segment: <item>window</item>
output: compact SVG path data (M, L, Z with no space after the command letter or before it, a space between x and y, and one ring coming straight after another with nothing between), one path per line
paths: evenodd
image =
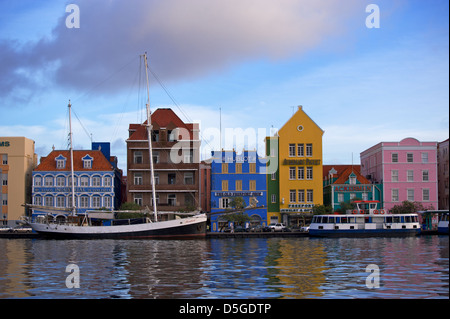
M249 173L255 174L256 172L256 163L250 163L249 166Z
M344 194L342 193L338 193L338 203L344 202Z
M94 176L92 179L92 186L98 187L101 186L101 178L98 176Z
M289 144L289 157L294 157L295 155L295 144Z
M423 163L428 163L428 153L421 153L422 164Z
M398 153L393 153L392 152L391 157L393 163L397 163L398 161Z
M422 181L429 181L429 171L427 170L423 170L422 173Z
M412 163L413 161L413 153L407 153L407 161L408 163Z
M59 176L56 179L56 186L61 187L65 186L65 177ZM61 207L63 206L59 206L57 207Z
M412 170L407 170L407 181L409 182L413 182L414 180L414 171Z
M100 208L101 206L101 197L97 196L93 196L95 197L92 197L92 207L95 208Z
M155 195L156 204L159 205L159 194L158 193L156 194ZM151 196L151 206L154 206L153 201L153 196Z
M290 203L295 203L296 201L296 190L290 190Z
M312 180L313 178L313 167L307 167L307 178L308 180Z
M34 204L40 206L42 205L42 197L40 196L35 196L34 199Z
M193 163L193 150L183 150L183 163Z
M290 167L289 170L289 178L290 180L294 180L296 176L295 177L296 173L295 170L297 169L294 167Z
M225 197L224 198L220 198L219 201L219 208L230 208L229 203L230 203L230 199Z
M313 156L313 145L311 144L306 144L306 156L309 157Z
M0 179L2 182L2 186L7 186L8 184L8 174L0 174Z
M134 175L134 185L143 185L143 174L140 172L135 172Z
M408 189L407 192L407 200L410 201L414 201L414 189Z
M135 193L137 194L134 194L134 203L140 206L144 205L143 204L143 195L139 193Z
M176 194L169 194L168 197L168 205L171 206L176 206Z
M46 176L44 182L45 180L44 186L53 186L53 177L49 176Z
M256 191L256 180L250 180L249 183L249 190L252 191Z
M53 207L54 205L54 198L51 196L46 196L45 199L45 204L43 205Z
M65 162L67 161L58 159L56 162L56 168L59 169L64 169L65 167Z
M152 141L155 142L159 142L159 130L153 130L152 133Z
M313 191L312 189L308 189L307 192L307 202L312 203L313 201Z
M271 176L271 180L276 180L276 172L274 173L272 173Z
M159 151L152 151L152 153L153 163L156 164L160 162L160 155Z
M155 186L156 185L160 184L159 183L159 173L154 173ZM152 181L149 182L152 184Z
M356 185L356 180L357 182L356 176L352 175L350 176L349 177L349 184L352 185Z
M105 176L104 179L104 186L111 186L111 178L107 176Z
M134 154L134 164L142 164L143 162L143 155L142 151L135 151Z
M168 176L168 184L172 185L176 183L176 174L174 173L169 173Z
M7 165L8 163L8 156L7 154L3 154L2 157L2 163L3 165Z
M305 191L303 190L298 190L298 202L305 202Z
M169 142L173 142L176 141L175 136L175 130L168 130L167 132L168 140Z
M304 157L304 145L302 142L301 144L297 144L297 156L300 157Z
M106 208L110 208L112 207L111 202L112 202L111 200L111 196L105 196L104 199L104 205L102 205Z
M3 206L7 206L8 204L8 194L2 194L2 204Z
M89 186L89 177L85 176L82 176L80 179L80 186Z
M298 167L298 179L300 180L304 180L305 176L304 171L304 167Z
M276 194L272 194L271 197L271 203L276 203Z
M236 163L236 173L238 174L242 173L242 164L240 163Z
M398 182L398 170L392 170L391 173L391 181L394 182Z
M228 174L228 163L222 163L222 174Z
M236 190L237 191L242 191L242 180L236 180L235 184Z
M429 201L430 199L430 194L429 189L423 189L422 192L422 200L425 201Z
M194 204L194 195L191 193L186 193L184 197L184 205L187 206L193 206Z
M83 159L83 168L87 169L91 169L92 167L92 159Z
M184 175L184 184L189 185L193 185L194 183L194 173L192 172L185 172Z
M89 206L89 197L87 196L81 196L80 199L80 207L83 208L88 208Z
M42 178L40 176L36 176L34 179L34 185L37 186L42 186Z
M398 188L393 188L391 191L391 195L393 203L394 202L398 202Z
M222 191L228 191L228 180L222 180Z

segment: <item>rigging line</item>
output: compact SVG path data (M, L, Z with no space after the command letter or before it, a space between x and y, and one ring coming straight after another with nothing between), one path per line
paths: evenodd
M169 91L163 83L159 78L155 72L148 66L148 68L150 72L155 78L160 85L172 101L189 122L193 123L193 120L183 111L181 107ZM202 139L211 149L212 150L214 149L212 145L204 138L201 132L199 132L200 136Z
M73 104L72 106L72 111L77 119L78 119L79 122L84 131L87 135L91 142L92 144L92 134L89 133L82 123L80 119L76 113L73 108Z
M130 65L130 64L135 62L136 58L135 56L133 59L115 71L113 72L104 79L99 82L95 85L93 86L89 89L83 94L76 98L71 101L73 102L78 101L85 97L86 95L87 97L89 93L109 80L124 69Z

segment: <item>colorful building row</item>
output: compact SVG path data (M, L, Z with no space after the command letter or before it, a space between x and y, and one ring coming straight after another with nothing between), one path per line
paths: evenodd
M240 154L234 150L213 152L210 159L203 161L199 159L200 141L199 123L184 123L172 110L167 108L157 109L152 115L152 142L155 185L151 183L149 145L147 123L130 124L127 145L127 177L123 176L117 165L117 157L111 156L109 143L92 143L92 150L74 150L74 181L76 206L82 210L101 208L111 210L119 209L123 202L132 202L143 208L153 207L152 188L155 187L158 210L166 214L166 218L175 218L175 214L197 211L211 212L210 231L220 231L229 226L229 213L236 198L240 199L245 213L248 217L245 226L250 227L278 222L282 222L291 227L304 225L312 217L314 205L330 205L334 211L339 210L342 202L348 202L355 198L380 201L382 207L387 210L405 200L421 202L425 207L448 208L448 139L442 143L432 142L421 142L413 138L407 138L399 142L382 142L362 152L360 165L323 165L322 139L324 132L299 106L291 118L272 136L266 137L266 154L258 154L254 151L245 150ZM3 224L13 223L28 211L21 205L28 203L56 208L68 208L72 206L70 163L70 155L68 150L53 150L37 164L37 157L34 151L34 142L25 138L0 138L0 181L2 188L0 195L0 217Z

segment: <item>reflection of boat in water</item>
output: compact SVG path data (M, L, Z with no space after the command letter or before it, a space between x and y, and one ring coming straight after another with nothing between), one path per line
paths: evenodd
M347 214L315 215L310 226L309 231L309 236L328 237L369 237L403 236L414 236L420 234L420 225L417 214L388 214L382 209L377 209L378 201L355 201L355 209L347 212Z
M47 237L60 238L167 238L171 237L178 238L206 237L206 223L207 219L205 214L200 214L183 218L177 218L170 220L162 221L158 221L158 211L157 213L155 190L152 186L153 212L154 213L153 222L149 217L120 220L115 220L112 212L106 213L102 213L98 211L90 212L78 213L75 204L74 172L71 124L70 125L70 143L72 198L73 207L66 209L61 209L50 207L44 208L44 214L32 215L32 220L27 223L37 232ZM147 106L147 127L149 150L149 158L153 158L152 153L152 143L151 139L152 133L151 115L148 96ZM153 161L150 161L151 184L156 185L154 176ZM144 54L145 65L147 77L147 93L148 91L147 56ZM69 119L71 107L69 102Z

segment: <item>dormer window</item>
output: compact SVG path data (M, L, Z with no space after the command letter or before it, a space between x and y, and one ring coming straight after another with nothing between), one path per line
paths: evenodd
M357 181L356 175L355 175L352 173L349 177L349 184L352 185L356 185L356 181Z
M63 156L60 154L59 156L55 158L56 164L56 168L59 169L64 169L66 166L66 161L67 159Z
M82 158L83 164L83 168L87 169L91 169L92 167L93 158L87 154L86 156Z

